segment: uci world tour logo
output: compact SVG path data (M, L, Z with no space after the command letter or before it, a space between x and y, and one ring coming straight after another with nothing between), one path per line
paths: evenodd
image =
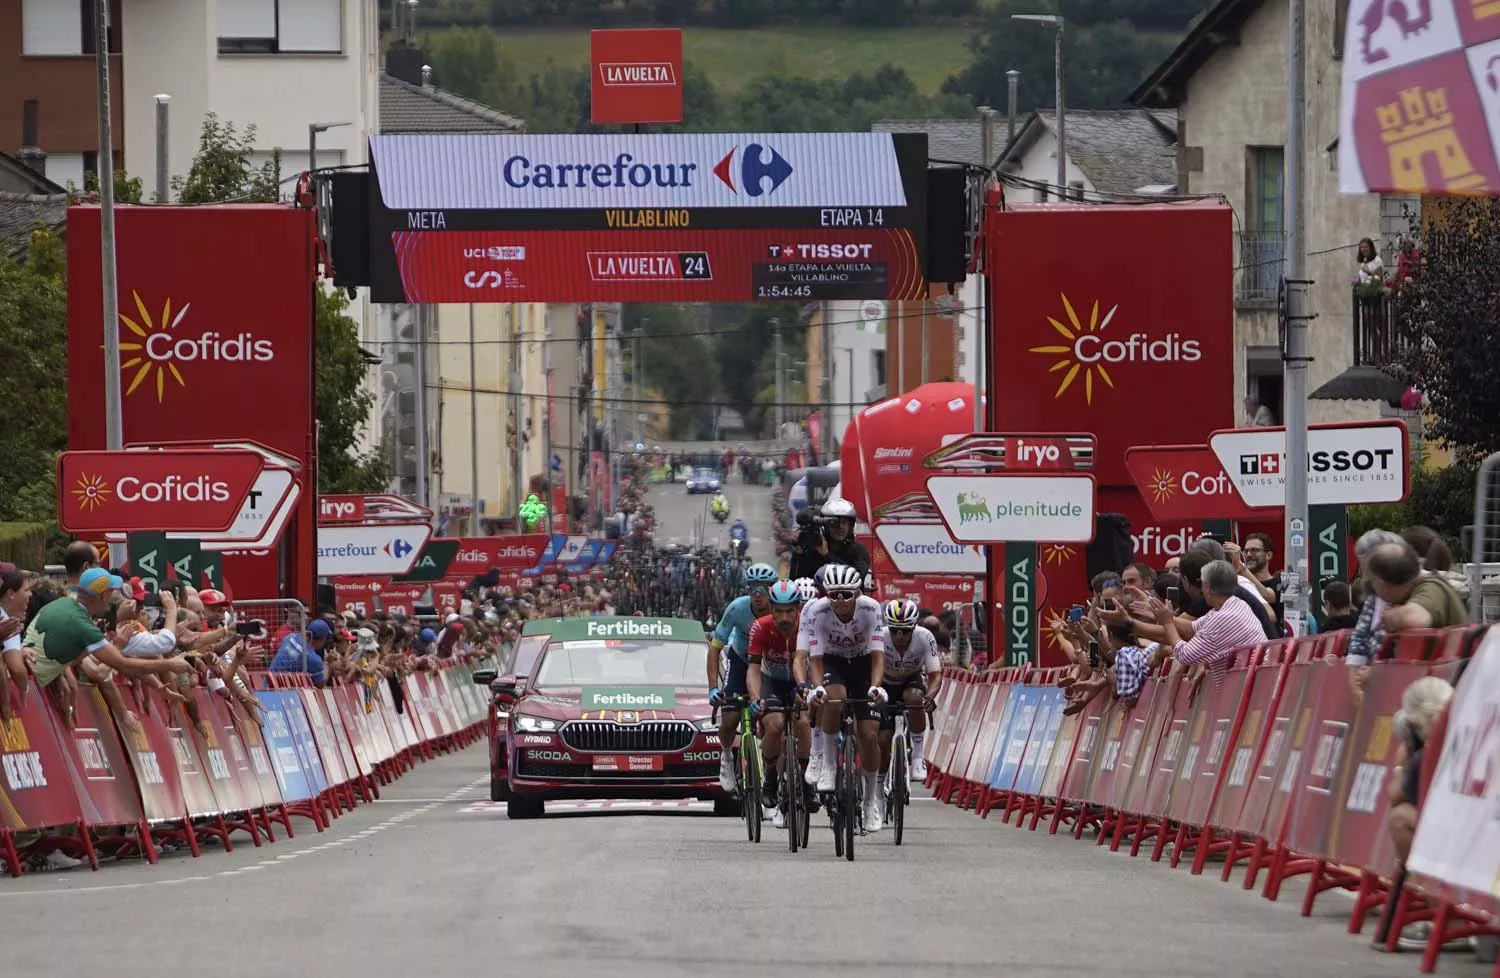
M960 525L972 522L993 522L993 517L987 499L974 492L960 492L956 498Z
M82 510L86 512L93 512L107 503L112 493L106 481L101 477L84 473L80 476L71 492Z

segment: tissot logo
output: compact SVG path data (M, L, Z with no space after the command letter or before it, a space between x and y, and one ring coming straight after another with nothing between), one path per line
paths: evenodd
M121 367L126 397L142 389L154 391L157 402L164 402L169 386L187 388L186 370L190 376L193 365L205 363L267 363L275 360L275 349L270 340L256 338L252 332L225 334L209 328L195 336L183 330L191 304L185 304L175 310L172 298L165 298L159 314L153 315L139 294L132 291L135 306L134 315L121 311L120 322L125 329L121 344Z
M1120 308L1117 303L1100 317L1100 301L1094 300L1086 320L1080 316L1065 293L1061 297L1064 320L1046 316L1047 324L1066 342L1033 347L1028 352L1054 358L1049 372L1061 372L1061 377L1053 398L1060 398L1082 377L1081 386L1086 403L1092 404L1096 382L1111 388L1116 387L1110 368L1117 365L1155 363L1195 363L1203 357L1198 340L1185 339L1176 331L1156 336L1141 331L1106 333Z

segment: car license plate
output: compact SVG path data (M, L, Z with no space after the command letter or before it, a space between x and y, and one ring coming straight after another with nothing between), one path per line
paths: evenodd
M593 758L593 770L601 772L658 772L663 770L663 758L659 755L600 755Z

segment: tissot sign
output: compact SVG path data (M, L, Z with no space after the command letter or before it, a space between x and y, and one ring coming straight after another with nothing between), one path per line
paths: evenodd
M1383 421L1309 426L1307 471L1309 505L1355 505L1400 502L1407 493L1407 430L1402 422L1392 419ZM1209 445L1247 506L1259 508L1284 506L1286 435L1283 426L1214 432Z
M681 29L624 29L620 30L592 30L591 35L591 119L594 124L679 123L683 120L682 51L683 38Z
M226 531L235 521L262 468L262 456L250 451L179 450L152 452L121 451L63 452L58 461L59 526L69 533L130 532L156 530L211 532Z

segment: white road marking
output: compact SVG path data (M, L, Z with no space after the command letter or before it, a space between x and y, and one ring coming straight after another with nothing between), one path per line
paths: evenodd
M713 803L692 799L600 799L596 800L556 800L546 802L546 812L593 811L712 811ZM493 814L505 809L505 803L481 801L461 809L463 813Z

